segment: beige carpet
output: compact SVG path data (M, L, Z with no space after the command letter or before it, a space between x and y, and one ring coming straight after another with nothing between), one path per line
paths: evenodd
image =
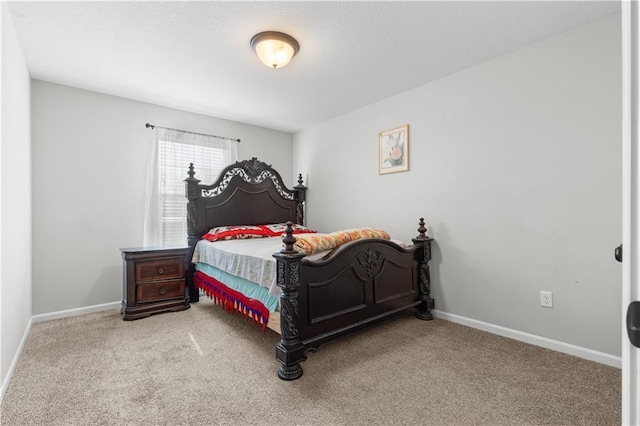
M274 346L280 337L268 329L265 333L236 316L231 316L204 300L185 312L163 314L131 322L123 322L116 310L34 324L2 404L1 425L203 425L226 424L255 425L295 424L310 425L539 425L543 424L620 425L620 370L440 320L424 322L408 316L326 346L303 362L304 376L295 382L278 380Z

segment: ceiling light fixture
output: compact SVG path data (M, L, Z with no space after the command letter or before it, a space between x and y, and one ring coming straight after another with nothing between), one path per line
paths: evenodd
M288 64L291 59L295 56L299 49L299 44L295 39L288 35L283 33L272 31L267 31L256 34L251 40L250 44L253 49L261 61L267 66L274 69L283 67Z

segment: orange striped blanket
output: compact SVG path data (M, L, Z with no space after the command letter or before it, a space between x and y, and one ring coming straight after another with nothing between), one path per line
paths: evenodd
M371 239L376 238L389 240L390 236L386 231L374 228L355 228L335 232L328 234L304 234L296 236L296 241L294 245L294 249L299 252L307 255L336 248L347 242L360 239Z

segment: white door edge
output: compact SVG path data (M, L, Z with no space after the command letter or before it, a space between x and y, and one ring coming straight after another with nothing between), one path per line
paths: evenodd
M622 89L623 113L623 232L622 240L623 247L622 330L622 425L640 425L640 350L631 345L626 331L626 315L628 306L632 301L640 299L638 277L638 242L640 238L638 224L638 218L640 194L638 146L638 95L639 75L638 61L640 54L640 41L638 37L639 11L637 1L622 1L622 59L623 85Z

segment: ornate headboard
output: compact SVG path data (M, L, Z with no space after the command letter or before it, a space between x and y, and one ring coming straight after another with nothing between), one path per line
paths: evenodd
M222 170L216 182L210 185L204 185L196 178L193 163L189 166L188 177L185 181L187 202L187 229L189 246L193 248L198 240L213 227L228 225L252 225L274 223L292 222L302 224L304 220L304 204L306 187L302 184L302 175L299 175L298 184L292 190L286 187L279 173L270 166L254 157L249 160L238 161Z

